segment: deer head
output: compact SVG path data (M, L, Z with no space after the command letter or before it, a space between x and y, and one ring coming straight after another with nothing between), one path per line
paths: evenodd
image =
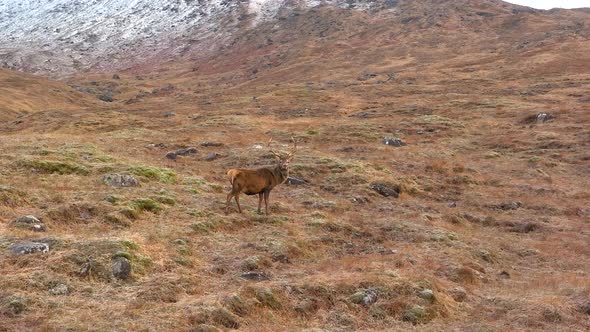
M271 146L272 141L272 137L268 142L268 146L270 153L274 155L277 162L277 164L282 171L284 171L288 170L290 162L297 150L297 145L295 140L292 136L291 139L293 143L293 149L288 153L281 154L274 151Z

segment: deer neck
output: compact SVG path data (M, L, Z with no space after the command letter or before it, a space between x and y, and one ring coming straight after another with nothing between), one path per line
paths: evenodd
M281 170L280 165L277 165L275 168L273 174L274 172L275 177L277 180L277 185L280 184L282 184L286 182L289 176L289 169L288 167L286 171Z

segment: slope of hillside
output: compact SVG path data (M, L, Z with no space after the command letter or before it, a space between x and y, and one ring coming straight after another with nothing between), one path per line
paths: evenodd
M238 29L212 54L189 52L152 59L127 57L131 68L74 74L66 80L69 86L4 70L0 75L34 82L2 85L11 89L12 111L28 105L22 122L0 122L0 331L104 330L187 331L507 331L582 331L590 329L589 164L590 82L588 14L582 11L537 11L497 1L420 1L376 1L381 6L357 9L308 1L313 6L285 9L286 5L304 2L239 2L270 10L266 18L247 17L240 21L256 24L256 29ZM232 201L230 214L224 214L228 168L273 164L273 157L265 145L272 136L274 149L288 150L293 136L299 145L290 174L305 183L280 185L270 194L270 216L256 214L257 198L241 195L242 215ZM61 91L47 105L82 101L89 107L60 107L60 112L45 112L39 96L53 89ZM28 240L42 253L17 255ZM113 102L99 101L106 93Z

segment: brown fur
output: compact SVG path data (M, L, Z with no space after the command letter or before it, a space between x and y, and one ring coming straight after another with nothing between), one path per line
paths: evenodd
M258 213L261 213L261 206L263 198L265 203L265 212L268 216L268 198L271 190L278 185L284 183L287 179L289 174L288 165L289 158L285 161L279 159L277 164L274 168L270 167L264 167L256 169L231 169L227 172L232 189L227 196L226 206L225 211L228 212L230 202L232 197L234 197L240 213L242 212L239 202L239 197L240 193L244 193L248 195L259 195Z

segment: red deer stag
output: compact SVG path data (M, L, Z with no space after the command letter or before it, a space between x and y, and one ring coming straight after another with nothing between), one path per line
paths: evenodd
M231 169L227 172L232 188L227 197L225 213L228 213L229 207L232 197L234 197L240 213L242 212L239 202L239 196L241 192L247 195L258 195L259 200L258 209L258 213L261 213L261 205L264 197L266 215L268 215L268 200L271 190L278 185L282 184L287 181L289 174L289 164L293 156L297 150L297 146L295 141L292 137L293 145L293 150L289 153L282 156L272 150L270 146L272 138L268 141L268 147L271 153L275 156L277 163L275 167L263 167L255 169Z

